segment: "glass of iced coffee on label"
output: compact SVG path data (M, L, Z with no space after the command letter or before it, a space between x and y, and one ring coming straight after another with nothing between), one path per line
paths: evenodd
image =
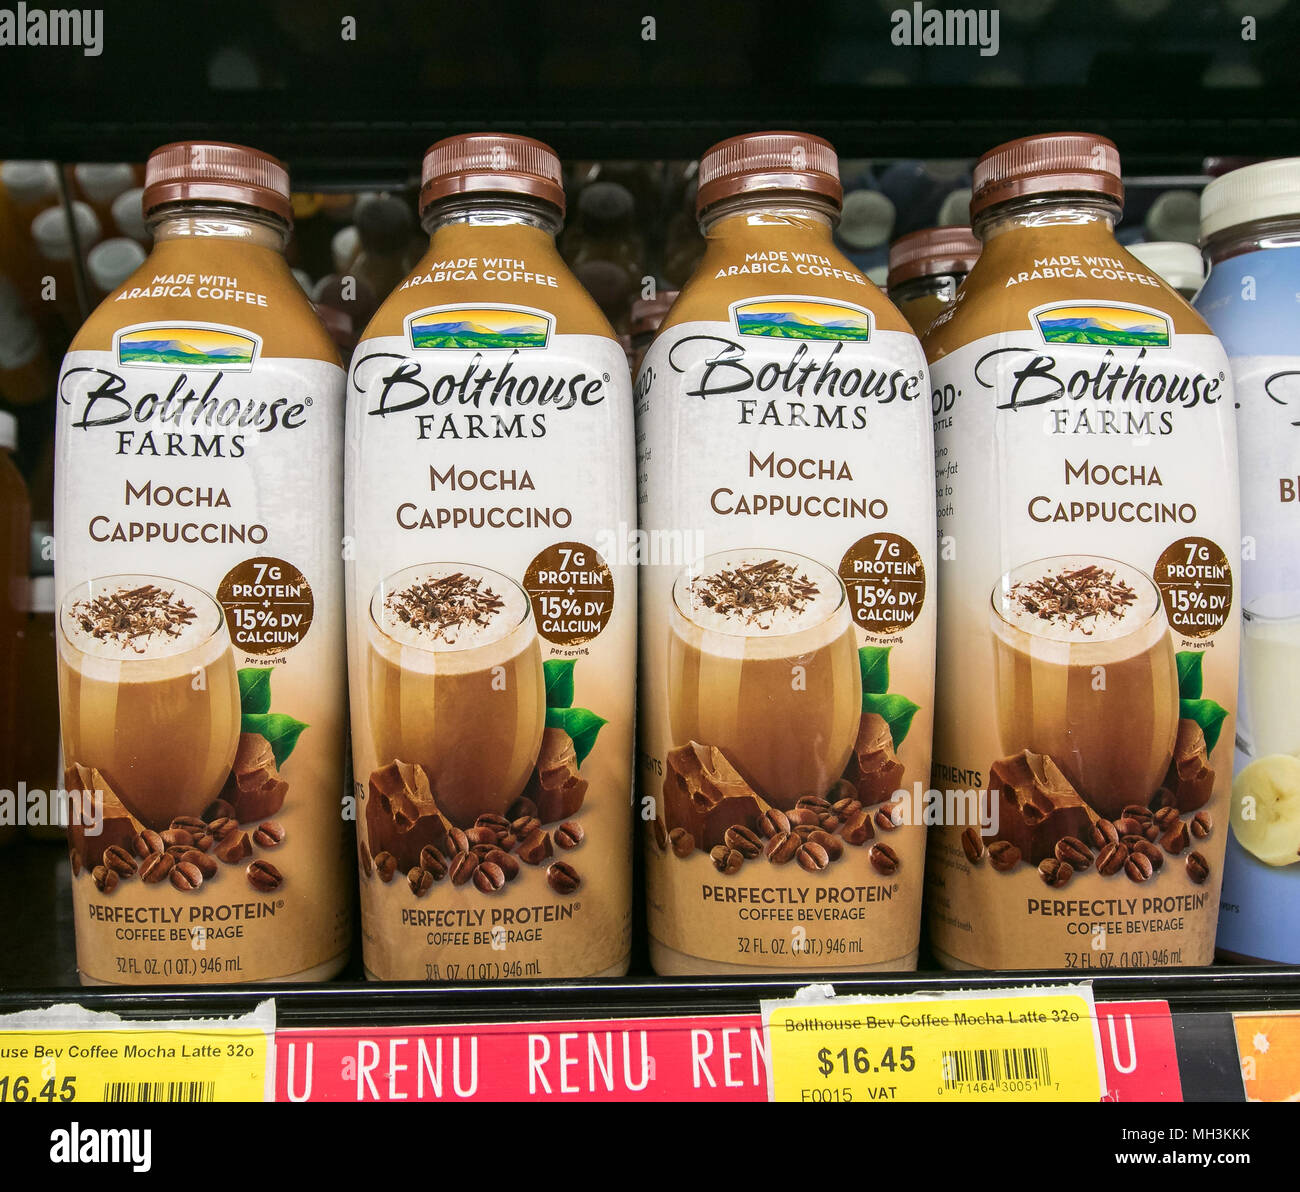
M189 584L157 576L121 574L93 579L73 589L62 601L57 622L58 658L65 763L98 770L129 811L149 828L167 828L177 816L199 816L223 789L234 761L240 730L240 703L235 664L223 610L211 595Z
M429 563L406 568L387 577L376 588L370 601L368 667L371 730L378 763L411 762L424 767L439 809L457 825L470 826L482 813L504 814L526 785L536 763L545 724L545 691L541 655L529 598L517 582L486 568L461 563Z
M1007 755L1026 749L1050 756L1082 797L1103 816L1114 819L1128 805L1147 805L1160 787L1172 759L1179 715L1179 688L1173 643L1156 583L1138 569L1115 559L1077 555L1036 559L1004 574L991 593L997 710L1002 746Z
M1245 752L1252 757L1300 753L1300 708L1292 697L1291 690L1300 672L1300 592L1277 592L1254 597L1242 613L1241 703L1237 731Z
M717 747L756 792L777 808L790 809L801 796L824 796L843 773L854 745L862 712L862 688L855 634L844 584L833 570L792 552L758 548L717 553L703 558L682 572L674 583L667 674L670 727L675 747L691 742Z

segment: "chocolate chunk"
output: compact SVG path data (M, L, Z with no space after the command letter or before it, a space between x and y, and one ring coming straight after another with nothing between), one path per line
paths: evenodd
M758 831L762 815L769 809L718 748L691 742L668 753L663 787L665 820L669 831L680 827L691 834L697 847L707 851L723 843L728 828L743 826Z
M1173 804L1180 813L1193 812L1205 806L1211 800L1216 772L1209 766L1205 739L1201 727L1192 719L1179 720L1173 758L1163 786L1173 794Z
M103 851L117 845L132 854L132 843L144 826L130 814L98 770L74 763L65 770L64 787L69 792L68 831L70 851L78 856L82 868L91 870L100 863Z
M990 796L996 800L997 823L992 839L1007 841L1019 850L1024 860L1034 865L1053 856L1057 842L1067 837L1089 838L1097 816L1078 794L1053 760L1048 756L1025 750L994 762L990 768L988 783Z
M425 770L417 764L396 760L370 773L365 818L369 848L374 857L388 851L395 859L397 868L404 872L420 866L420 850L430 845L438 846L444 854L447 826L436 805Z
M854 788L856 799L864 805L872 805L888 801L902 785L904 769L896 756L888 723L877 713L863 713L856 742L843 776Z
M557 727L547 727L544 731L536 767L524 792L524 797L532 801L537 807L536 817L545 824L567 819L575 815L582 805L589 783L579 776L579 768L573 741L567 732Z
M289 785L280 778L270 743L261 734L241 733L230 776L220 797L235 809L234 817L241 823L270 818L280 811Z

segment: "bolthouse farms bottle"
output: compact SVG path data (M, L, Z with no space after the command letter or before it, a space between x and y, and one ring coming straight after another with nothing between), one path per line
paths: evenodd
M1223 348L1188 304L1113 239L1123 194L1117 150L1103 137L1065 132L1013 141L986 154L975 166L972 217L983 251L953 304L929 329L940 541L938 703L932 785L954 811L931 836L927 896L932 941L942 962L953 967L1081 969L1206 964L1212 958L1224 848L1237 688L1236 559L1239 525L1232 385Z
M902 316L832 244L841 193L834 150L817 136L767 132L722 141L700 160L698 202L707 251L644 360L637 383L643 559L640 774L646 839L652 962L661 974L914 968L918 942L925 827L909 796L929 774L934 645L932 444L927 408L928 380L920 345Z
M637 580L627 538L635 518L631 385L625 355L600 311L563 264L553 243L565 210L559 161L548 147L526 137L478 134L442 140L425 155L420 208L432 241L426 255L377 312L354 354L349 378L346 483L353 754L358 803L365 965L373 978L435 980L619 975L626 971L630 947L631 774Z
M250 148L201 141L164 146L149 158L144 203L156 241L150 257L90 316L65 358L58 385L55 513L58 663L65 784L73 793L70 830L78 965L84 981L157 984L327 978L342 966L350 939L349 847L344 813L345 673L341 540L343 374L332 346L282 256L291 226L289 180L282 163Z

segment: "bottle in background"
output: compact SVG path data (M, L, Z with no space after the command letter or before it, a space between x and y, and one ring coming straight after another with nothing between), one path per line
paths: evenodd
M0 277L0 398L16 406L32 405L51 396L53 391L54 371L40 330L28 312L17 289L8 278Z
M134 188L136 183L135 170L129 163L83 163L73 167L73 176L78 196L93 208L102 226L110 237L116 229L113 213L113 203L124 193Z
M32 220L31 235L37 258L34 300L38 312L52 312L70 335L82 322L82 310L78 288L78 264L101 239L101 223L90 205L73 200L66 210L62 205L45 209Z
M18 705L20 698L20 650L27 603L26 586L30 510L26 487L13 459L17 446L17 421L12 414L0 410L0 787L14 793L22 776L19 766L18 745ZM0 827L0 844L13 839L16 830L11 826Z
M1194 299L1205 279L1205 265L1200 251L1195 245L1180 241L1138 242L1128 246L1128 252L1156 273L1189 303Z
M87 257L87 274L93 297L97 303L116 290L145 262L148 253L136 240L124 237L115 237L103 241L91 249Z
M920 230L899 238L890 247L887 285L890 298L919 335L923 335L933 320L955 300L958 288L978 258L981 244L967 226L945 226Z

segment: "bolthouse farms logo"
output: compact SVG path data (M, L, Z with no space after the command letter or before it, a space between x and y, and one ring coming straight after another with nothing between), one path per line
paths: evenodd
M1090 302L1086 303L1054 304L1036 308L1030 312L1030 317L1046 344L1083 344L1112 347L1170 348L1173 336L1170 320L1161 312L1126 304Z
M433 308L408 316L407 331L412 348L416 350L445 349L477 350L506 349L544 349L548 344L554 319L547 313L529 308L490 304L479 304L471 307L455 306Z
M779 297L738 302L731 305L731 316L739 334L746 336L826 341L868 342L871 334L871 316L869 311L851 304L794 296Z
M142 325L119 332L115 338L115 348L119 365L148 368L237 371L251 371L261 346L260 338L250 333L201 324L168 323Z

